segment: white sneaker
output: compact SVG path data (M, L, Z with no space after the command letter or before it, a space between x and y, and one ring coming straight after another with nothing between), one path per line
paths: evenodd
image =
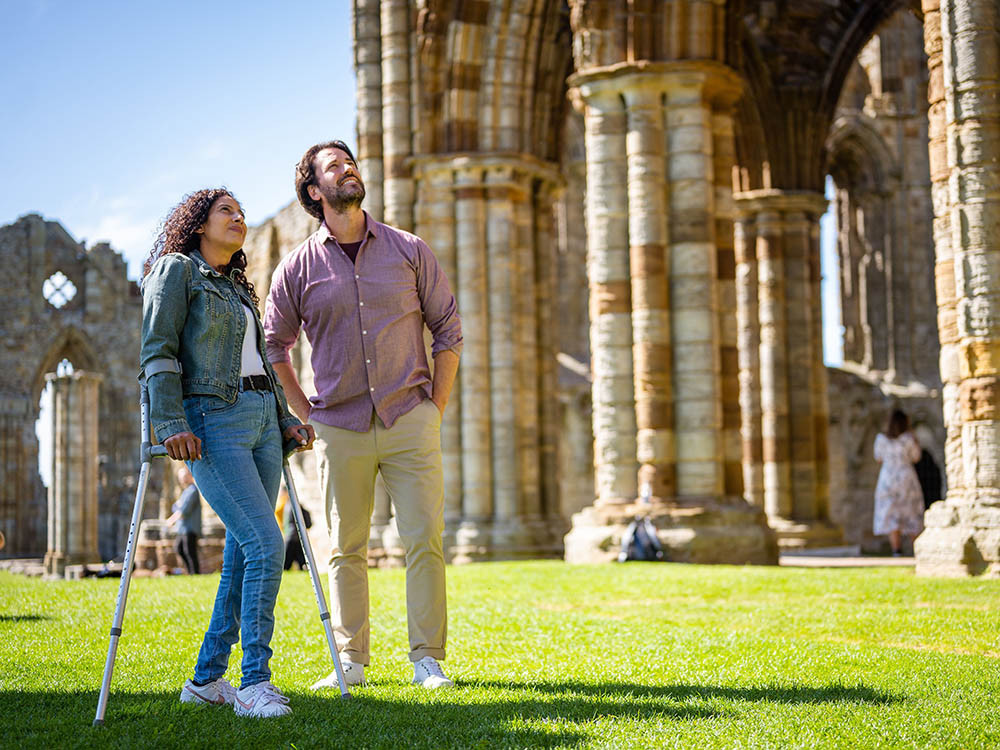
M364 665L341 659L341 664L347 686L359 686L364 687L366 684L364 677ZM328 675L310 686L310 690L318 690L328 688L337 688L339 691L339 684L335 670Z
M434 689L444 687L454 687L454 682L446 677L442 669L437 660L432 657L427 656L414 663L414 673L413 684L418 684L427 689Z
M216 705L234 704L237 690L224 678L220 678L199 687L190 679L185 682L180 695L180 702L185 703Z
M234 706L235 714L243 716L248 716L257 718L282 716L291 713L287 697L280 693L276 687L267 680L241 689L237 691Z

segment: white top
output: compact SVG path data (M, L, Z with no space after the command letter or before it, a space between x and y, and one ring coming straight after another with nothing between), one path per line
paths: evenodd
M249 307L244 304L243 306L247 324L242 346L241 357L241 377L253 375L261 375L266 374L265 368L257 346L257 328L255 318Z

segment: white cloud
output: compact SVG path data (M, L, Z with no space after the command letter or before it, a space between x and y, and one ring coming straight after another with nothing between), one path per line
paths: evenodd
M85 238L88 246L101 242L108 242L114 250L122 253L128 263L130 277L137 279L141 273L141 267L151 248L159 222L159 218L120 210L112 210L97 218L96 222L89 224L85 221L71 228L74 234L81 239Z

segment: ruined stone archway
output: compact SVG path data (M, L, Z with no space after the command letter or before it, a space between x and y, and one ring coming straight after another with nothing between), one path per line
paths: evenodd
M7 539L4 557L41 557L46 551L46 492L38 474L38 448L35 433L39 399L46 377L64 357L78 369L97 371L102 375L98 409L98 546L100 557L108 560L121 552L132 502L138 452L138 387L136 379L141 313L141 303L136 285L127 279L124 259L104 243L88 247L76 242L59 224L31 214L0 230L0 254L5 266L0 302L7 351L0 377L0 413L3 459L0 463L0 527Z

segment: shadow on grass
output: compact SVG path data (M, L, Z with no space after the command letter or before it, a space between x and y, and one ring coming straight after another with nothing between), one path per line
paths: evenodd
M598 684L560 681L552 682L506 683L495 681L470 681L461 683L462 686L507 690L531 690L549 693L571 693L589 695L607 695L612 694L647 699L669 699L675 701L685 701L693 698L704 700L719 698L730 701L769 702L796 704L814 704L830 702L844 702L886 705L901 702L904 697L867 687L832 684L824 687L785 685L742 687L728 687L705 685L671 685L655 686L626 683L614 683Z
M462 683L457 689L427 693L403 684L383 684L355 691L352 701L342 701L335 690L320 694L289 690L293 715L276 720L256 721L236 716L229 708L180 705L176 692L117 693L112 689L103 727L91 727L97 703L97 691L0 691L0 703L8 714L23 717L7 740L20 747L124 747L141 737L143 745L161 748L202 746L209 735L216 746L241 745L249 742L258 747L328 747L345 746L422 748L455 747L467 748L574 746L591 745L608 726L594 723L609 719L659 726L715 717L723 712L686 703L669 693L631 685L521 684Z
M334 747L338 745L397 748L552 746L578 747L599 741L615 743L606 721L639 730L683 732L685 723L728 715L727 707L706 707L703 701L815 704L834 702L880 705L902 702L906 697L863 687L778 685L747 688L682 684L655 686L630 683L589 683L566 681L509 683L485 680L461 682L455 690L425 693L402 683L377 683L369 688L355 690L353 701L342 701L334 690L319 695L300 688L288 690L294 714L278 720L256 721L236 716L229 708L180 705L177 692L111 692L104 727L92 728L98 691L0 691L0 702L8 716L19 717L4 738L18 748L61 747L95 748L144 746L190 748L204 745L208 736L216 746L253 744L258 747Z
M32 622L45 621L54 619L46 615L26 614L10 614L0 613L0 623L7 623Z

